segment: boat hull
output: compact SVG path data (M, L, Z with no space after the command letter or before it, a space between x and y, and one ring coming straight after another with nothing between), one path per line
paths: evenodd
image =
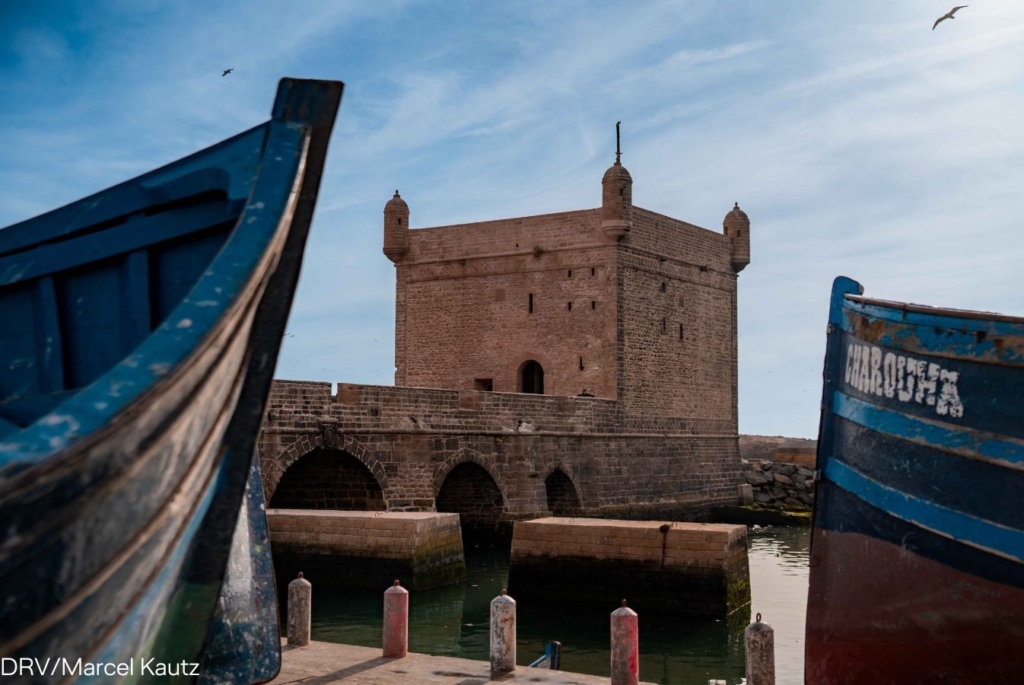
M141 662L204 664L205 682L259 682L275 675L279 658L275 610L264 591L230 591L223 581L244 572L244 564L228 563L233 551L248 538L250 546L266 539L266 520L246 506L245 493L253 485L255 443L298 276L331 128L341 95L341 83L284 80L264 134L248 133L234 140L256 140L262 157L247 204L224 248L169 318L126 359L0 447L0 516L6 523L0 539L0 578L6 590L0 610L0 657L65 659L72 665L41 674L20 672L12 682L101 682L110 674L91 675L73 667L77 660L136 664L129 682L192 682L192 668L180 668L172 677L141 669ZM141 179L143 188L158 178L170 189L225 175L191 171L204 160L203 153ZM260 563L255 555L249 571L256 587L274 590L269 556ZM86 211L105 210L103 194L83 202ZM111 194L134 201L138 195L128 183ZM237 619L244 614L263 624L238 629ZM208 155L223 154L224 146L214 146Z
M834 287L826 361L807 617L805 680L808 684L951 683L999 682L1015 677L1023 665L1024 623L1024 517L1013 504L1024 491L1024 426L1019 419L1024 410L1024 368L1019 354L1024 322L1004 317L900 305L860 299L860 285L840 278Z

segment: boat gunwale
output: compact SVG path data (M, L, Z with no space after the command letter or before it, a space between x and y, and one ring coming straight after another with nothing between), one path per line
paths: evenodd
M135 186L142 185L148 180L173 168L184 168L233 144L264 129L262 151L266 149L268 125L274 122L270 119L183 157L178 158L133 178L126 180L44 213L0 228L3 239L0 249L0 257L12 256L37 247L106 228L105 224L168 202L142 204L92 218L84 225L76 225L80 216L88 212L88 206L97 200L123 192ZM69 214L72 220L63 225L55 220L63 218L60 214ZM262 152L256 167L257 175L263 158ZM171 199L172 202L189 197ZM49 224L57 224L48 231ZM229 200L231 195L224 189Z
M1024 317L977 310L970 310L938 307L865 297L861 295L844 294L845 299L859 304L880 307L886 309L917 313L956 319L968 319L1024 325Z

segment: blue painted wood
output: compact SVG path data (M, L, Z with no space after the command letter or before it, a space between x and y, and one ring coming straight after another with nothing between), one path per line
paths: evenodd
M29 252L25 251L0 259L0 273L5 274L0 286L32 279L43 275L56 274L86 265L100 263L107 259L171 241L224 224L233 225L242 209L238 204L217 201L194 204L157 214L147 215L140 211L132 216L126 223L78 236L43 245Z
M37 280L35 286L35 310L36 326L35 336L36 340L35 363L39 370L38 391L42 393L51 393L63 391L66 387L63 354L63 336L57 302L55 285L52 277L46 276Z
M154 171L42 215L5 228L0 245L0 258L43 243L124 223L130 215L140 211L154 211L197 196L222 193L231 201L243 202L248 198L263 157L267 130L266 124L262 124L230 139ZM6 277L0 271L0 280Z
M269 535L258 455L254 454L245 493L245 499L234 534L227 570L218 601L217 609L204 653L200 685L231 685L242 682L262 682L274 678L280 669L280 626Z
M550 641L545 646L544 654L533 662L528 665L532 668L545 668L557 671L560 667L561 643L556 641Z
M341 83L283 80L270 122L189 158L42 217L0 231L0 259L7 259L0 287L0 311L32 322L0 332L0 377L0 388L10 391L0 406L0 521L0 584L6 591L0 607L0 657L142 657L200 661L222 586L274 365L295 288L330 133L342 90ZM67 390L53 393L40 379L40 333L47 325L33 294L51 278ZM187 216L197 202L219 197L238 204L234 224L219 219L171 225L168 216ZM32 235L44 255L74 262L73 269L19 277L33 265ZM94 261L81 262L64 242L85 240ZM124 242L116 247L105 244L103 236Z

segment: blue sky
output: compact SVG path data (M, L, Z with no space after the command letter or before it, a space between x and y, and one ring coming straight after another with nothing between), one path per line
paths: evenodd
M287 338L277 367L280 378L392 384L393 378L394 273L381 251L382 207L397 186L411 206L411 226L429 226L597 207L602 173L614 158L614 121L623 121L623 162L632 173L635 204L715 230L736 200L752 220L752 263L739 277L740 431L815 437L830 281L839 273L861 280L869 296L1024 315L1024 229L1024 2L982 0L931 31L932 22L953 5L935 0L841 2L606 2L602 1L406 2L400 0L288 2L106 0L86 3L0 0L0 227L46 211L195 151L267 119L277 80L284 76L340 79L347 83Z

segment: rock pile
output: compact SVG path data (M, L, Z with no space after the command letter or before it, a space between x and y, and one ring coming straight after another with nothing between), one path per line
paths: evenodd
M755 503L781 506L792 509L809 509L814 503L814 486L813 471L807 467L764 460L743 460L745 481L753 486L754 498Z

